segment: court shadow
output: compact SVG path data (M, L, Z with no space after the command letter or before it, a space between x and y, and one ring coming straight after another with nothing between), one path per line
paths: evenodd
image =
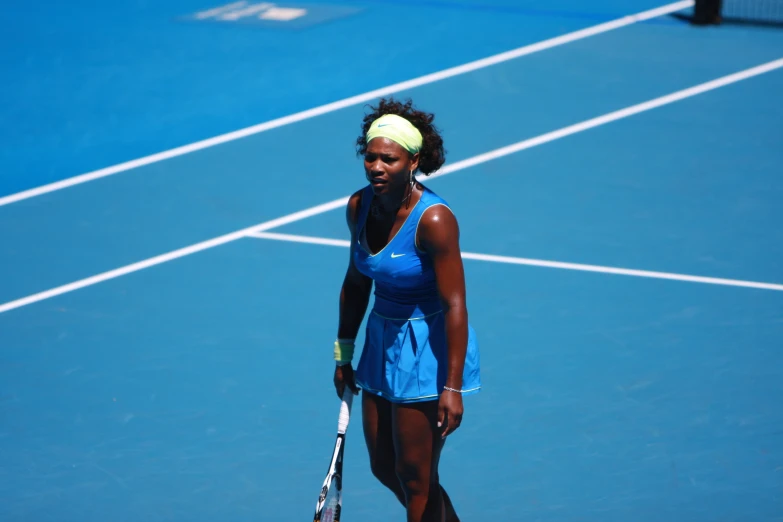
M705 21L697 20L691 15L680 13L671 13L669 17L688 24L698 26L720 25L737 26L743 26L769 28L783 29L783 21L746 19L733 17L721 17L713 21Z

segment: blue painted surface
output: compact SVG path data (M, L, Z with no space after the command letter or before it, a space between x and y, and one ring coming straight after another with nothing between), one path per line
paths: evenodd
M337 322L336 298L349 253L343 248L245 239L0 314L0 520L65 522L306 519L312 512L334 438L339 403L331 386L331 345ZM464 520L564 521L777 520L781 511L783 356L783 292L466 261L469 313L482 345L483 393L466 400L466 421L446 446L440 473ZM171 23L174 17L213 5L188 2L45 5L51 17L17 6L2 38L20 43L14 52L2 45L2 66L12 80L3 84L0 187L6 193L268 119L650 7L652 2L555 2L543 9L537 2L496 1L489 3L427 1L404 23L419 38L393 48L366 38L365 29L399 14L402 3L341 1L364 7L362 13L297 32ZM783 72L776 71L429 182L457 212L466 251L783 283L781 153ZM352 151L363 107L357 106L237 141L0 208L0 304L344 196L362 185L361 165ZM437 114L453 162L782 57L783 33L744 27L694 28L665 19L636 25L404 93ZM355 409L347 445L345 519L371 521L403 511L370 474L358 413ZM335 210L274 231L335 238L347 236L342 210Z
M336 418L328 346L336 318L333 304L347 257L344 249L249 239L1 316L3 343L4 480L3 519L128 520L175 518L253 520L270 511L306 517L331 444ZM777 406L781 391L779 293L468 262L469 309L481 341L486 390L466 402L466 422L446 447L442 474L465 518L529 516L544 520L575 519L602 520L680 518L710 520L718 512L730 518L755 514L770 521L779 503L781 447L776 434L783 426ZM370 478L358 413L350 426L346 462L346 518L376 521L383 509L398 511L390 496ZM494 481L483 486L465 477Z
M402 8L393 4L367 4L359 14L298 31L264 30L254 27L227 27L216 24L187 24L176 20L197 10L214 7L222 2L191 2L172 0L150 3L140 0L96 5L86 1L61 3L48 0L29 4L17 3L4 10L0 67L4 78L0 107L3 123L0 129L0 194L4 195L137 158L314 107L593 25L596 20L553 16L543 18L427 6ZM412 37L401 40L368 37L378 27L385 28L386 20L404 20L404 32ZM639 7L644 8L651 2L641 1Z

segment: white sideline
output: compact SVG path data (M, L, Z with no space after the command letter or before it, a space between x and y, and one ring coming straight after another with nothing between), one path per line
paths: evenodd
M683 274L602 266L516 257L463 252L462 257L466 259L490 262L551 268L619 275L718 285L750 288L779 291L783 291L783 284L777 284L740 280L689 275ZM350 247L350 242L345 240L265 232L254 232L248 235L254 238L303 243L343 247Z
M783 58L736 73L668 95L552 132L455 163L430 176L429 179L448 174L516 152L576 133L670 103L783 67ZM257 232L262 232L342 207L347 203L349 195L341 198L275 219L132 264L55 288L2 304L0 308L1 313L117 277L230 242Z
M685 0L662 6L654 9L631 15L502 53L375 90L300 112L165 151L65 179L9 195L0 198L0 206L6 205L151 164L197 151L339 110L398 92L443 80L565 44L688 8L694 5L694 0Z

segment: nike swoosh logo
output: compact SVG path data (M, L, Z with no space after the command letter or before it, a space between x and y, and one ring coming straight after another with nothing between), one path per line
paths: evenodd
M405 254L399 254L395 255L393 252L391 255L392 259L393 258L401 257L407 255Z
M392 124L378 124L377 127L378 128L391 125Z

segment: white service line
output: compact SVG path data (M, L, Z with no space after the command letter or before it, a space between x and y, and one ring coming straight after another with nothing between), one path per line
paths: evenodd
M499 263L531 266L610 274L698 283L779 291L783 291L783 284L777 284L730 279L698 276L674 273L652 271L554 261L516 257L463 252L461 256L465 259ZM342 247L350 247L350 242L345 240L264 232L255 232L248 235L254 238Z
M692 96L783 67L783 58L774 61L650 101L640 104L552 132L455 163L428 177L429 179L451 173L516 152L601 125ZM339 208L347 203L349 195L341 198L250 227L110 271L0 305L0 313L4 312L146 268L230 242L255 233L265 231Z
M712 90L783 67L783 58L768 63L729 75L686 89L613 112L526 140L448 165L428 177L430 179L492 160L524 150L621 119Z
M297 235L268 232L255 231L247 235L250 237L264 239L269 239L282 241L324 245L331 246L346 247L346 248L350 246L350 241L346 240Z
M409 80L283 117L144 157L97 170L6 196L0 198L0 206L6 205L126 171L190 153L346 108L401 91L429 84L508 61L514 59L644 21L688 8L694 6L694 0L686 0L673 3L563 35L454 67Z
M279 218L176 250L116 269L112 270L90 277L0 305L0 313L14 309L102 282L144 269L237 240L246 237L253 232L266 230L304 219L308 217L329 211L346 205L350 197L344 197Z

